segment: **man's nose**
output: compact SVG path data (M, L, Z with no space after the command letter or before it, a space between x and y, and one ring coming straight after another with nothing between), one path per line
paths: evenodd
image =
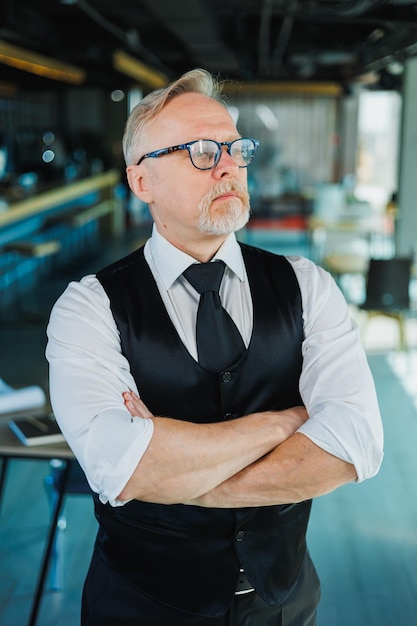
M220 178L228 175L235 176L239 169L239 167L236 162L227 151L227 146L222 146L221 155L219 161L213 170L214 175Z

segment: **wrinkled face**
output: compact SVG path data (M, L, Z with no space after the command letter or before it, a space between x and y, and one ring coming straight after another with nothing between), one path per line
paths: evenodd
M149 206L159 232L177 247L186 248L187 241L201 241L209 238L224 239L231 232L243 227L249 216L249 197L247 191L247 170L238 166L224 147L218 164L212 170L199 170L192 164L187 150L181 150L156 158L147 158L138 166L127 167L129 184L134 192ZM199 139L213 139L219 142L232 141L240 137L232 118L223 105L203 95L192 93L186 93L173 99L150 125L147 132L145 153Z

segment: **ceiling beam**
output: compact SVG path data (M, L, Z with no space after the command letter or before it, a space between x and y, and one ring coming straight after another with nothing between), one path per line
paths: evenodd
M331 97L340 97L343 93L343 89L339 84L328 82L278 82L274 81L268 82L239 82L225 81L223 84L223 90L224 94L235 95L260 94L265 95L273 94L294 95L311 95Z
M113 55L113 66L116 70L133 79L143 85L153 89L157 89L165 86L169 81L168 77L164 74L140 61L122 50L116 50Z
M74 66L45 56L8 43L0 39L0 62L11 67L31 73L49 79L66 82L73 84L80 84L85 81L86 75L85 71Z

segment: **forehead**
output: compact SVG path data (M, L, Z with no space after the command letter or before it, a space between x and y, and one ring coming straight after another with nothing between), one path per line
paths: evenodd
M235 138L238 134L232 117L224 105L202 94L186 93L176 97L168 103L148 128L148 134L147 141L151 140L155 148L181 143L200 138L208 138L225 140Z

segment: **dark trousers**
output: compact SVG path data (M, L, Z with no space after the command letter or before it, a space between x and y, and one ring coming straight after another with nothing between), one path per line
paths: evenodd
M308 554L297 584L282 606L270 607L254 592L235 596L229 611L224 616L212 618L192 615L158 603L131 586L94 556L87 576L83 594L81 626L316 626L316 611L320 595L318 576Z

